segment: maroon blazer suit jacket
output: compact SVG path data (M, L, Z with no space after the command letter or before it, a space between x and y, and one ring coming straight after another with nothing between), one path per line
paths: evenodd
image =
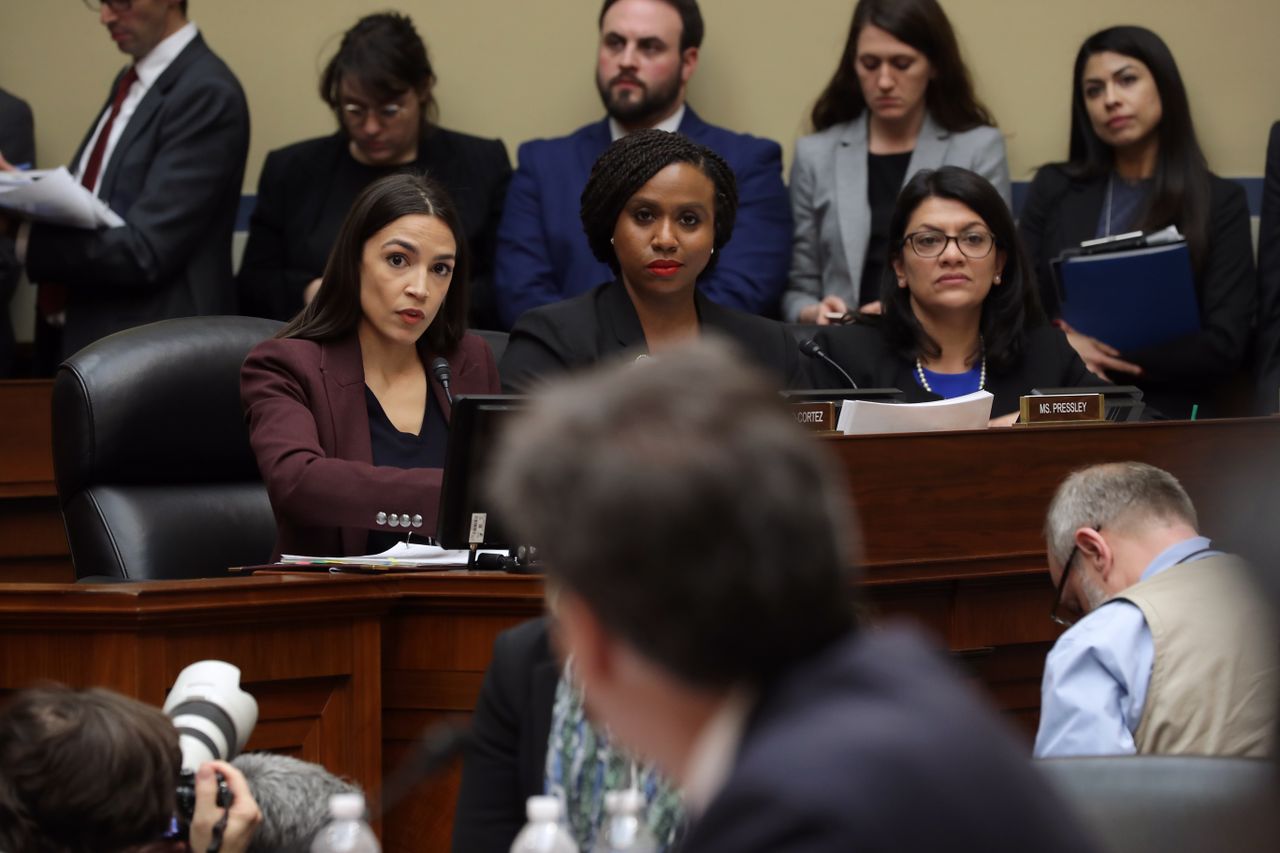
M373 466L361 351L356 335L336 341L320 342L297 339L270 339L253 348L241 370L241 392L252 445L278 524L277 553L356 556L366 552L368 531L381 529L374 520L379 512L421 515L425 521L423 534L435 531L443 470L436 468L403 469ZM467 334L449 359L452 372L451 391L455 394L500 393L500 382L493 354L481 337ZM441 386L428 369L429 384L448 422L452 410ZM425 366L436 354L421 348L420 353Z

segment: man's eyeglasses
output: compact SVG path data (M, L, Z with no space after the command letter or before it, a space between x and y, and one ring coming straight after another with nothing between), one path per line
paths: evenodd
M1055 594L1051 608L1050 617L1052 621L1064 627L1070 627L1076 622L1076 613L1064 613L1062 609L1062 599L1073 563L1079 551L1079 547L1076 543L1072 548L1063 564L1063 571L1055 590ZM1095 532L1099 531L1100 527L1094 526Z
M995 244L995 237L987 231L969 231L953 236L948 235L941 231L927 230L913 233L906 236L903 241L903 245L909 244L916 255L924 259L931 259L939 257L944 253L949 242L954 241L962 254L969 259L976 260L984 258L989 255Z
M132 0L84 0L84 4L91 10L98 13L104 5L117 14L131 10Z

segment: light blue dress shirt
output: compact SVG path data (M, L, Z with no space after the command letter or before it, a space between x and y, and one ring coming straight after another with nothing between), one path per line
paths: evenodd
M1134 734L1142 718L1154 657L1153 638L1140 608L1126 600L1113 600L1093 611L1061 635L1047 657L1042 685L1041 718L1034 749L1035 757L1135 754ZM1164 549L1144 570L1140 580L1148 579L1174 565L1222 554L1211 549L1210 539L1195 536Z

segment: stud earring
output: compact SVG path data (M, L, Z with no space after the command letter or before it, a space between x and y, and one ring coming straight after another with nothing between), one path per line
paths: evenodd
M997 285L1001 284L1001 276L999 275L995 275L993 279L993 284Z
M610 240L611 245L614 245L615 243L615 239L611 237Z

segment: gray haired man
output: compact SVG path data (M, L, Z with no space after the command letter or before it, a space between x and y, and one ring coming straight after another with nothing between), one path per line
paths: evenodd
M1147 464L1131 462L1096 465L1071 474L1060 486L1050 506L1045 526L1050 572L1057 591L1051 617L1071 628L1060 637L1047 658L1042 688L1041 720L1034 751L1038 757L1149 753L1257 756L1272 754L1280 686L1276 635L1267 603L1253 589L1247 566L1238 558L1217 550L1198 532L1196 512L1186 492L1171 474Z

